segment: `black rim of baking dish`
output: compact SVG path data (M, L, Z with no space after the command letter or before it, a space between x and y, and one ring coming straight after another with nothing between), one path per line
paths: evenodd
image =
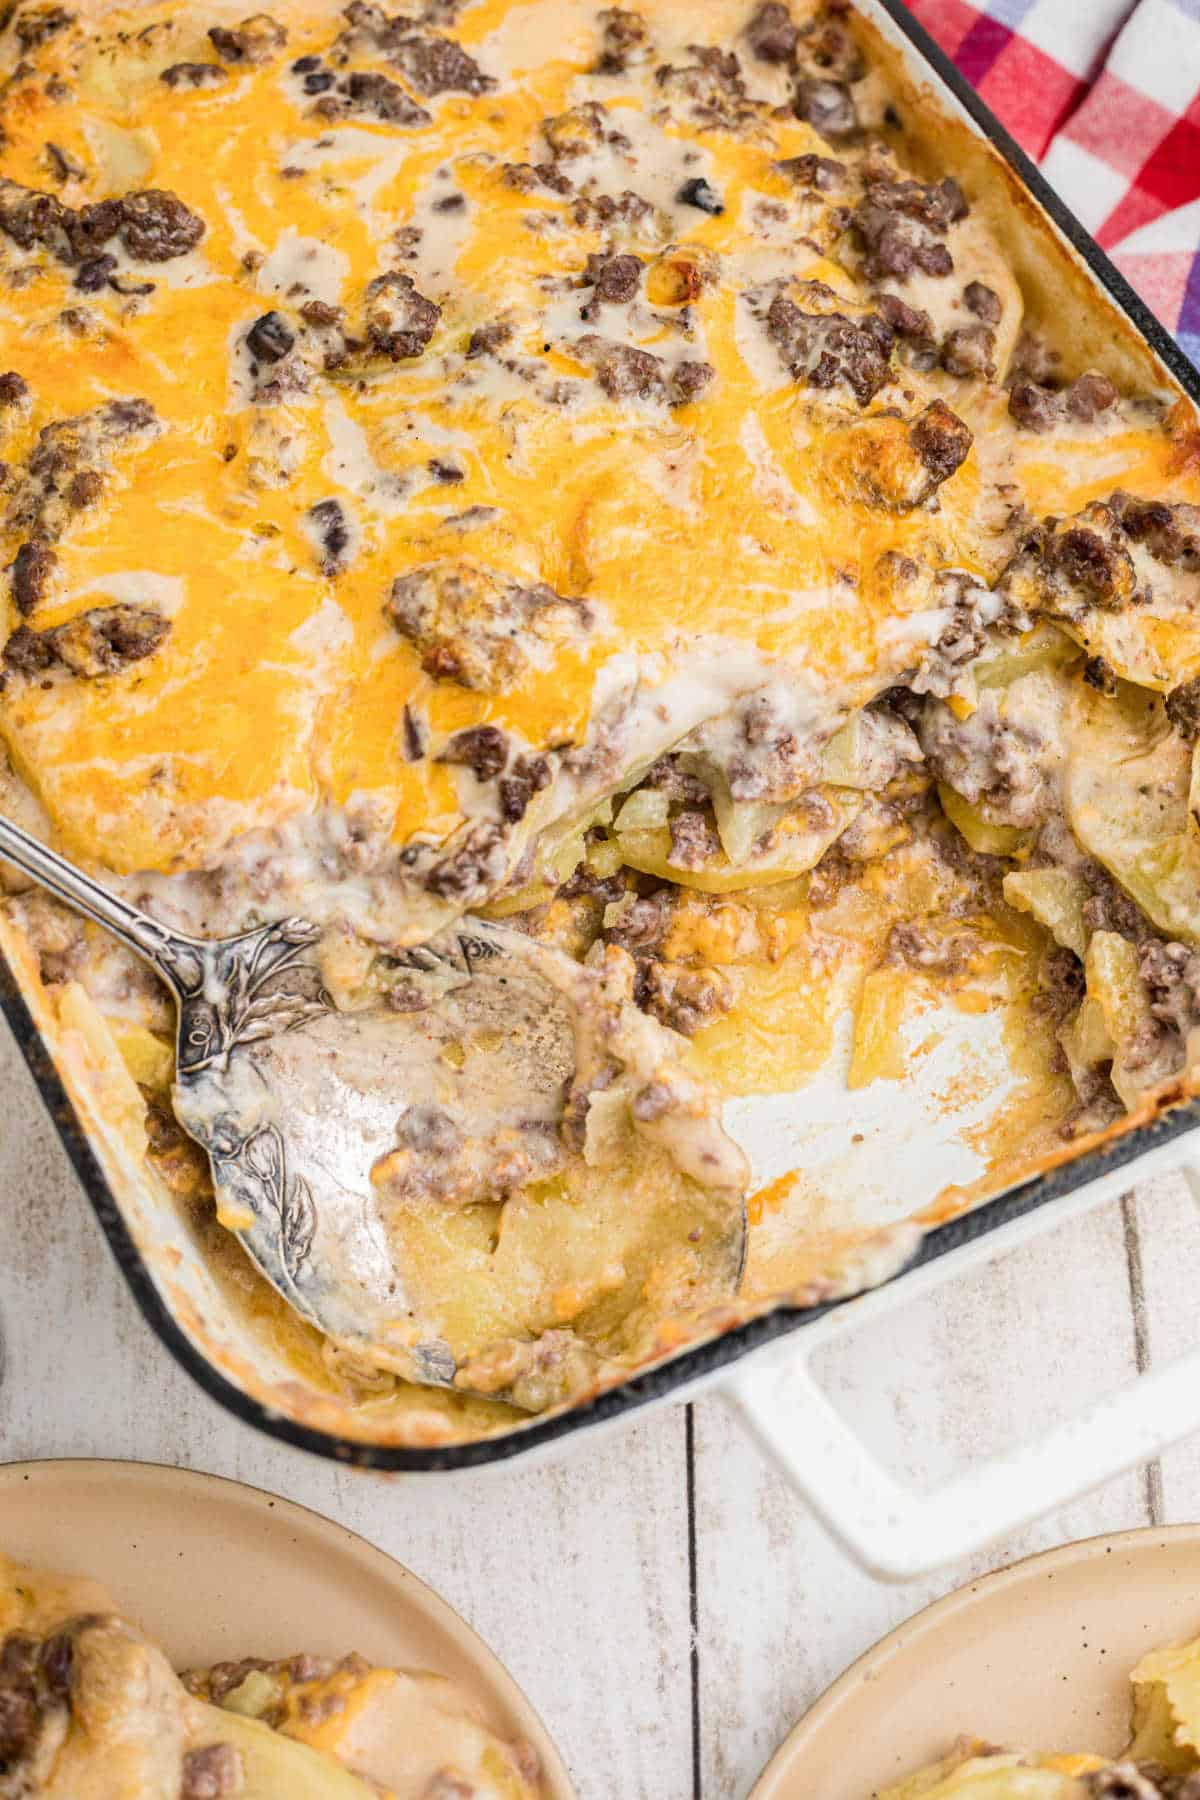
M300 1424L250 1396L221 1373L190 1340L168 1308L137 1247L12 970L0 956L0 1005L135 1301L160 1341L208 1396L243 1421L275 1439L329 1459L372 1470L401 1473L448 1471L499 1463L551 1445L575 1431L613 1421L719 1373L748 1354L816 1321L849 1301L843 1300L801 1310L781 1307L634 1376L616 1388L554 1416L479 1441L417 1448L372 1444ZM898 0L874 0L1019 176L1022 182L1187 393L1200 406L1200 374L938 46ZM1194 1130L1200 1122L1200 1101L1193 1100L1021 1184L927 1233L913 1259L893 1280L972 1242Z

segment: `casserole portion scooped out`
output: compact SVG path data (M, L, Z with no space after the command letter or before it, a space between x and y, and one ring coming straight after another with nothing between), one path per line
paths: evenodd
M213 1209L206 1166L173 1118L170 1002L125 952L11 879L0 938L122 1195L163 1296L213 1362L290 1415L399 1444L479 1436L586 1396L765 1307L833 1299L895 1272L927 1224L1184 1091L1200 1039L1200 440L1194 415L1139 343L1097 302L996 162L917 94L879 35L841 1L652 0L634 9L576 0L427 0L417 11L294 0L247 18L226 0L83 0L71 10L20 0L0 36L0 458L4 583L0 805L168 925L213 937L298 914L321 927L320 981L338 1009L387 1013L410 1069L389 1140L361 1175L440 1346L446 1395L415 1392L392 1360L311 1331L257 1278ZM489 931L522 944L519 981L461 951ZM732 1196L749 1211L746 1257L717 1226Z

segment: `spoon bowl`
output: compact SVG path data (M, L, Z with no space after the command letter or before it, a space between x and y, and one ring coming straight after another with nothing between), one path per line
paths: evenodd
M219 1220L296 1312L336 1342L413 1382L468 1391L458 1371L465 1357L424 1314L386 1215L397 1197L450 1206L505 1197L527 1180L553 1172L563 1161L563 1104L579 1065L580 1020L585 1010L578 966L509 928L472 919L390 959L397 977L382 996L350 1011L336 1006L321 977L318 928L303 919L285 918L231 938L207 941L168 931L7 820L0 820L0 853L78 912L109 929L155 969L177 1001L176 1072L172 1100L177 1119L209 1155ZM727 1296L737 1290L745 1258L747 1224L741 1189L725 1179L692 1237L709 1286Z

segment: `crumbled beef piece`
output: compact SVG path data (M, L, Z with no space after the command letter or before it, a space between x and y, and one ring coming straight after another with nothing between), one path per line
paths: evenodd
M217 1707L241 1685L250 1673L271 1672L279 1667L264 1659L253 1656L234 1661L218 1661L207 1670L207 1680L200 1684L192 1674L185 1673L181 1679L190 1692L201 1694Z
M403 127L415 128L429 123L431 115L398 84L379 73L358 71L350 74L339 84L336 92L326 94L316 102L315 110L324 117L335 118L351 114L358 114Z
M4 646L3 661L6 668L29 676L42 673L52 667L55 661L54 651L45 634L36 632L25 626L20 626L11 635Z
M189 1751L184 1755L180 1800L229 1800L241 1793L243 1785L243 1767L239 1752L230 1743L218 1743Z
M486 782L495 778L506 765L509 755L508 738L499 728L489 725L481 725L460 730L448 742L436 758L439 762L468 766L477 781Z
M274 363L282 359L294 348L295 334L287 319L277 311L272 310L258 318L247 332L245 341L250 354L259 362Z
M336 77L331 70L318 70L305 76L303 82L303 89L306 95L314 96L326 93L333 89L336 85Z
M6 1772L32 1755L42 1732L43 1716L38 1700L35 1682L31 1680L26 1685L0 1685L0 1768Z
M74 259L85 260L94 255L120 231L125 215L124 201L111 199L85 205L75 214L70 227L72 254Z
M1118 491L1111 496L1108 504L1118 516L1124 534L1134 541L1143 544L1154 558L1166 566L1176 566L1192 573L1200 572L1200 507L1189 504L1140 499Z
M846 10L839 0L832 0L829 5L806 24L795 46L795 60L801 73L820 75L843 83L852 84L860 80L866 72L867 66L860 49L845 22Z
M22 617L28 617L44 598L47 586L57 563L56 553L45 544L36 539L21 545L12 564L11 582L14 605Z
M6 178L0 177L0 229L21 248L28 250L40 244L62 261L74 261L71 230L77 216L54 195L24 187Z
M791 375L802 385L824 389L840 384L848 386L860 405L865 405L888 380L893 332L878 314L868 314L853 320L840 313L814 314L806 313L784 293L776 294L767 314L767 329Z
M1055 1020L1061 1022L1074 1012L1084 997L1086 988L1083 966L1077 956L1067 948L1056 945L1043 955L1038 969L1039 997L1041 1008Z
M397 1142L402 1146L424 1155L450 1156L461 1146L463 1139L462 1132L451 1116L442 1108L431 1105L410 1105L399 1117L396 1128Z
M8 640L3 657L9 668L30 674L58 666L87 679L119 672L156 652L170 631L170 622L150 607L124 603L89 610L59 626L38 633L21 626Z
M800 186L813 187L822 192L836 189L846 180L848 165L836 159L828 158L810 152L779 161L774 165L777 171Z
M561 114L548 117L541 122L540 129L555 159L570 159L600 148L605 142L609 129L606 108L595 102L587 102Z
M709 387L715 376L715 370L709 363L693 359L681 362L672 369L668 384L668 401L671 406L690 404L699 398Z
M281 53L287 43L288 35L286 28L265 13L259 13L245 19L234 29L218 26L209 29L208 35L218 54L224 61L234 63L264 63Z
M852 223L855 237L863 254L865 274L874 282L892 277L902 281L916 271L935 277L949 276L954 266L950 251L942 241L950 225L965 216L968 207L954 179L947 177L937 184L925 185L913 180L876 179L868 183L866 193L854 212Z
M398 632L416 646L426 672L482 692L503 692L518 685L548 646L563 641L578 641L594 622L585 602L561 597L545 584L524 585L513 577L466 562L445 561L421 566L395 578L386 610Z
M434 32L421 32L408 35L398 40L389 51L389 60L397 66L419 93L426 96L434 96L447 91L461 92L476 96L495 90L496 84L462 48L457 42Z
M631 896L624 905L620 917L605 928L604 935L606 941L633 952L646 953L660 944L668 929L675 902L671 889L663 888L653 895L642 897Z
M635 996L639 1005L667 1026L689 1037L727 1011L733 1003L732 985L723 973L712 967L691 968L676 962L650 961L641 965Z
M512 324L503 320L495 320L475 328L469 339L466 354L469 360L492 353L511 341L515 331Z
M973 435L968 426L939 398L927 406L911 425L908 436L936 486L944 482L959 468L969 452L973 441Z
M70 1692L74 1658L74 1643L69 1629L54 1634L45 1640L40 1647L38 1658L38 1668L48 1693L54 1700L61 1701L67 1698Z
M1084 526L1073 526L1062 532L1051 535L1045 547L1044 562L1051 575L1060 574L1071 587L1079 589L1096 604L1119 607L1130 597L1130 572L1127 554L1107 541L1096 531Z
M309 508L308 515L318 536L322 557L322 573L332 578L344 568L351 540L349 523L344 506L338 498L326 498Z
M315 329L323 329L339 324L345 316L343 308L315 299L310 299L302 304L299 309L302 319Z
M1136 1765L1130 1762L1121 1762L1083 1775L1082 1780L1085 1791L1096 1800L1162 1800L1158 1786L1140 1773Z
M1200 737L1200 675L1176 686L1166 695L1164 704L1168 719L1175 730L1186 742L1195 743Z
M1060 418L1059 397L1051 390L1031 380L1017 380L1009 391L1008 412L1020 427L1039 433L1044 433L1052 429Z
M745 27L745 37L751 53L760 60L773 64L790 64L794 58L798 29L787 6L779 0L764 0Z
M1155 1019L1176 1031L1185 1039L1200 1021L1200 952L1181 943L1148 938L1139 944L1139 973L1147 988L1149 1008Z
M438 897L467 906L475 903L497 886L506 873L504 839L502 832L491 822L478 822L471 826L452 852L439 858L423 875L423 884L426 890Z
M429 471L435 481L444 484L459 484L465 479L465 471L459 466L441 458L431 458L427 465Z
M94 293L101 291L110 284L111 279L118 267L117 258L109 253L87 259L80 264L75 276L73 285L81 292Z
M993 326L999 323L1002 315L1002 304L1000 298L993 289L977 281L968 282L963 291L963 301L968 310L985 323Z
M154 262L166 261L188 253L199 243L205 232L205 223L174 194L166 190L148 189L127 195L121 202L120 238L127 252L135 259Z
M1081 909L1084 922L1089 930L1115 932L1138 943L1146 936L1146 921L1139 908L1101 865L1087 858L1077 866L1077 871L1086 882L1090 892Z
M720 840L714 828L704 813L697 810L684 810L670 821L671 848L667 861L669 865L686 870L699 869L716 858L720 851Z
M984 804L1000 820L1023 830L1038 825L1051 802L1045 762L1048 747L1041 736L1000 713L995 693L990 690L980 696L980 703L967 719L958 719L940 699L928 699L916 723L917 734L932 772L972 804Z
M687 116L703 127L739 131L758 118L759 108L748 97L737 54L712 46L688 45L687 49L695 62L684 66L662 65L655 70L655 82L668 98L687 102Z
M420 356L429 343L440 317L440 308L417 291L411 277L393 270L371 281L366 290L366 326L371 347L395 361Z
M584 276L585 283L593 286L595 300L613 304L625 304L633 300L637 293L643 265L639 257L629 254L611 256L594 253L589 255Z
M600 54L595 67L596 73L609 75L623 73L629 68L647 60L649 52L647 27L644 18L635 12L614 6L602 9L596 17L602 32Z
M895 334L901 338L924 344L932 344L934 329L932 319L927 311L911 306L895 294L883 293L877 296L875 304L880 315Z
M640 1122L651 1122L665 1117L672 1109L676 1100L672 1086L668 1081L656 1079L642 1085L633 1095L630 1109L633 1117Z
M846 84L822 78L806 78L796 82L794 110L797 117L812 125L823 137L835 142L853 137L859 131L859 120L853 96Z
M959 376L982 376L989 381L995 374L995 333L986 325L981 323L950 330L943 339L940 356L941 366L950 373Z
M158 423L153 409L142 399L107 402L90 413L48 424L39 432L22 479L17 488L6 522L8 526L47 542L56 542L78 504L80 490L75 486L81 474L93 474L100 480L107 468L110 447L132 435L148 432ZM98 490L92 490L91 500L96 499Z
M978 936L968 928L943 932L931 930L925 924L910 920L896 924L889 934L884 955L887 962L952 977L963 973L969 966L978 949Z
M76 14L59 5L41 5L27 8L14 20L13 29L22 51L28 52L39 47L76 20Z
M169 66L160 73L160 79L171 88L188 88L194 90L222 86L228 79L228 73L220 63L181 62Z
M637 230L653 217L654 209L652 204L630 190L625 190L619 195L589 195L578 198L572 209L572 222L581 227L594 226L604 230L623 224L632 231Z
M672 405L684 404L698 397L713 380L714 370L706 363L691 361L668 367L660 357L625 344L589 334L574 341L573 348L592 362L601 389L613 400L633 398L663 402Z
M1038 333L1024 326L1018 337L1012 359L1010 372L1014 379L1029 380L1045 385L1055 383L1062 354Z
M1083 423L1090 423L1099 415L1109 410L1116 404L1118 397L1116 387L1104 376L1094 371L1088 371L1078 377L1062 394L1062 402L1068 417Z
M661 758L648 770L643 778L643 785L665 793L672 800L687 802L693 807L705 804L710 798L709 788L703 780L683 768L677 755L668 755Z
M1118 690L1117 676L1109 663L1102 656L1088 656L1083 667L1083 679L1090 686L1107 697L1115 697Z
M694 207L713 216L720 216L725 210L723 201L715 189L703 177L691 178L683 184L676 195L678 203Z
M25 406L31 398L31 389L25 379L15 371L0 372L0 410Z
M532 193L540 186L550 191L565 196L574 192L574 184L567 174L551 162L545 162L535 165L527 163L505 164L503 168L503 178L506 185L521 192Z
M533 795L548 786L552 778L550 761L544 756L521 756L516 759L510 769L500 778L498 789L502 816L508 823L516 823L523 819Z

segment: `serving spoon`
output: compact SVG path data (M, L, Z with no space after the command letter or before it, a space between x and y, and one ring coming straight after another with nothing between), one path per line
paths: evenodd
M381 999L359 1010L338 1010L326 990L316 954L321 931L307 920L289 917L225 939L203 940L168 929L116 895L11 821L0 818L0 854L76 912L106 929L151 966L173 995L177 1008L176 1070L172 1104L180 1125L208 1154L220 1218L270 1283L301 1316L329 1336L422 1385L462 1387L457 1350L421 1313L385 1224L370 1170L397 1147L397 1119L436 1118L447 1075L439 1051L452 1041L456 1067L480 1099L473 1115L485 1159L488 1136L518 1126L535 1144L556 1136L564 1087L574 1068L571 1003L530 961L536 949L523 935L472 918L397 956L408 993L403 1011ZM700 1251L724 1293L736 1291L745 1258L746 1220L742 1196L731 1192L706 1214Z

